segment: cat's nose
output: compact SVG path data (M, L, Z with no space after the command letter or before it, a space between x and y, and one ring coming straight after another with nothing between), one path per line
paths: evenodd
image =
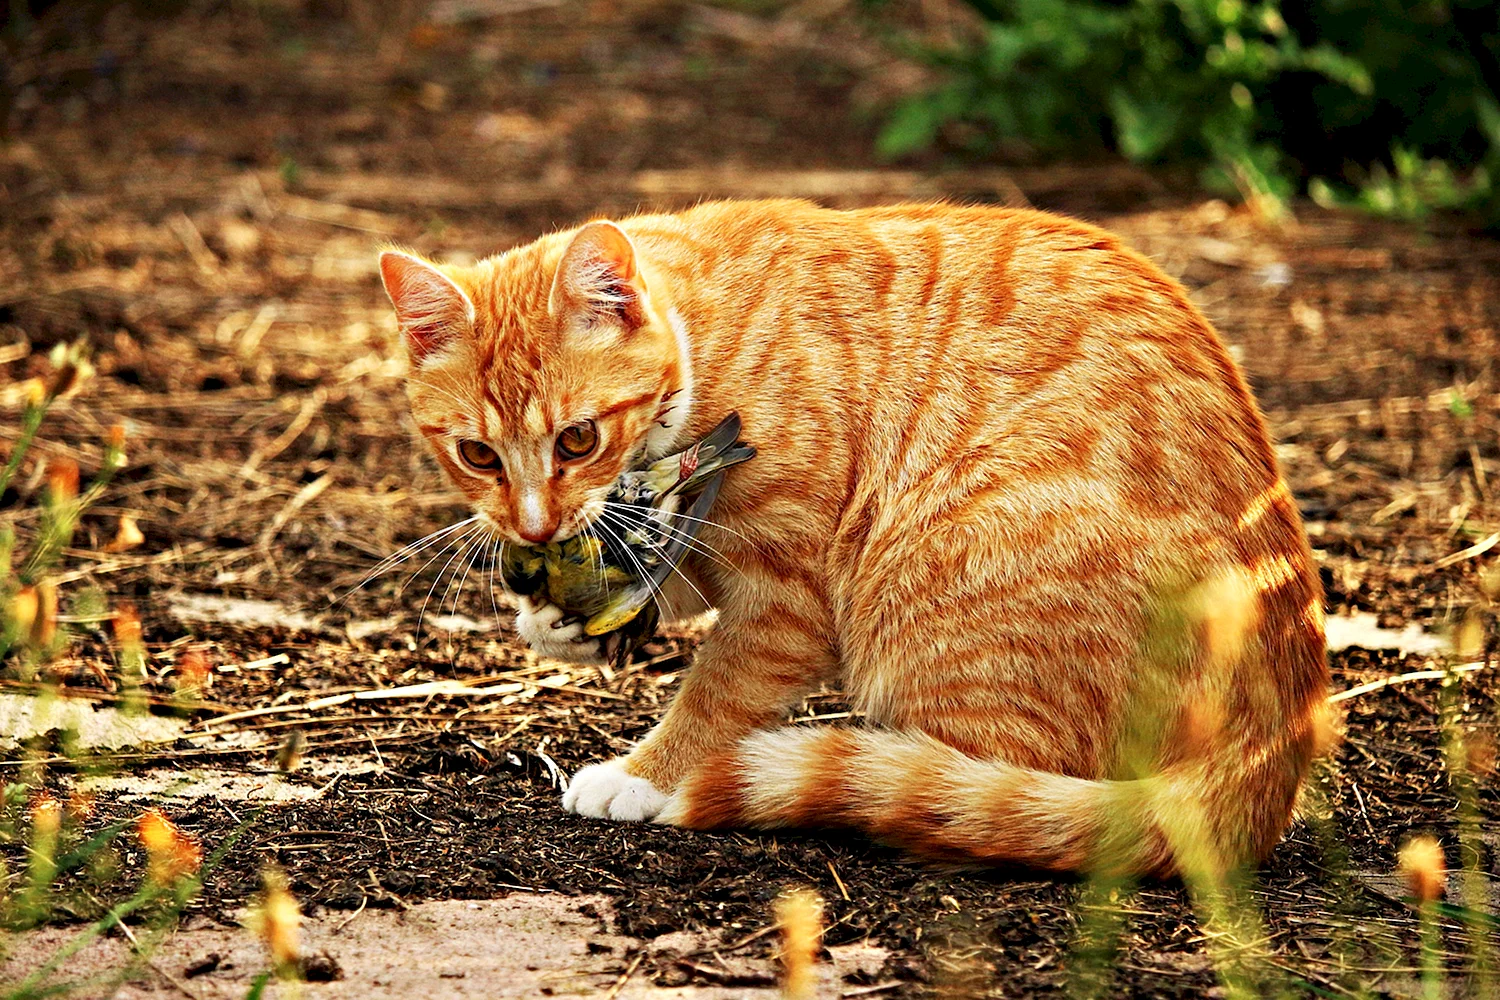
M516 527L522 538L531 543L538 544L549 542L557 532L561 520L560 513L548 503L540 490L522 488L518 492Z
M550 527L545 527L541 529L530 529L526 527L518 527L518 532L525 541L535 544L543 544L549 542L556 532L557 524L553 523Z

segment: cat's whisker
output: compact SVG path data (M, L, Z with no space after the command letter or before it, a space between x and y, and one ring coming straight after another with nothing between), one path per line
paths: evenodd
M426 608L437 585L442 579L454 562L466 548L477 532L482 530L482 526L469 532L458 542L459 546L434 578L424 599L418 615L418 637L420 638L422 628L425 621Z
M396 597L400 598L413 581L419 577L435 562L456 545L460 545L478 529L471 527L469 530L455 537L451 537L419 568L409 575L407 579L396 592Z
M354 586L338 599L338 603L342 603L355 593L362 589L375 579L388 572L437 542L441 538L478 520L475 516L437 530L402 547L379 562Z
M670 559L663 549L646 537L645 542L659 557L666 561L670 568L670 572L676 573L697 595L706 607L712 607L713 605L687 575L674 563Z
M675 526L665 522L657 522L652 528L663 533L670 539L680 543L691 551L710 559L743 577L747 574L723 552L701 538L692 534L685 528Z
M605 572L603 556L604 544L590 524L583 527L584 533L599 543L599 550L592 555L591 561L593 565L593 570L598 580L597 593L603 593L608 583Z
M500 537L496 536L491 541L489 552L489 564L487 570L483 571L485 575L485 585L490 597L495 618L496 625L498 626L502 617L498 607L498 602L495 595L495 578L501 556L501 548L504 543Z
M473 540L460 556L459 566L455 568L445 591L443 599L439 603L438 610L442 611L443 602L448 601L450 592L452 596L448 612L450 617L456 616L458 607L469 573L473 567L475 557L485 544L482 537ZM450 639L456 629L451 626L447 629ZM462 577L458 574L462 568Z
M618 542L621 548L634 565L638 575L646 587L661 616L664 621L674 620L676 616L670 613L670 602L666 598L659 585L655 583L651 576L623 538L601 519L594 523Z
M464 538L436 576L429 590L429 599L436 585L442 582L444 575L449 576L449 581L439 602L438 610L441 611L444 602L451 591L454 581L478 534L472 532ZM449 568L452 567L452 573L449 575ZM424 602L423 611L424 615L426 603Z
M467 581L467 577L474 567L475 559L484 548L486 540L482 535L470 546L466 559L466 565L464 569L463 576L460 580L450 608L450 615L457 614L457 606Z
M739 538L751 544L755 544L755 540L744 534L721 523L713 520L687 514L682 512L663 509L654 509L652 513L703 524ZM630 505L622 504L616 501L605 501L606 506L614 508L629 508Z
M744 572L723 553L707 543L679 528L663 523L657 523L650 526L652 530L657 530L667 534L669 539L680 543L690 551L708 558L745 577ZM620 515L615 514L616 524L620 524Z

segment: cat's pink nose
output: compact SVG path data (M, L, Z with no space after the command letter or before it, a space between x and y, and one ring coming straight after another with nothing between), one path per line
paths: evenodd
M556 532L558 523L554 522L549 526L545 526L540 529L529 529L525 527L518 528L518 532L525 541L535 544L548 543Z

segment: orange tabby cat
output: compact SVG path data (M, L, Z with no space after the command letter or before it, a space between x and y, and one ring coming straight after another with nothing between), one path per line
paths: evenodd
M442 464L498 538L536 543L611 524L604 498L623 468L682 447L737 409L758 458L730 472L703 538L716 551L694 556L662 602L667 614L719 613L664 720L627 756L579 770L563 804L584 815L709 827L850 826L927 855L1079 870L1097 866L1169 874L1195 858L1220 867L1263 858L1279 839L1318 741L1327 689L1320 590L1294 503L1279 475L1257 407L1219 338L1177 284L1103 230L1045 213L940 205L835 211L796 201L718 203L553 234L470 267L436 266L393 251L380 264L412 357L411 408ZM516 628L540 653L588 662L601 650L554 606L526 601ZM869 725L813 728L785 725L788 708L822 681L840 682Z

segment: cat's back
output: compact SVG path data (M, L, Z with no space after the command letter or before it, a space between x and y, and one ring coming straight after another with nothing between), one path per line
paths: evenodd
M805 446L827 433L827 399L839 399L847 439L859 441L864 465L888 471L895 490L984 464L980 474L1056 483L1067 476L1145 513L1231 520L1278 475L1255 401L1222 342L1179 284L1107 231L1081 221L1037 211L937 203L836 211L802 201L710 202L675 215L642 217L625 228L674 274L715 360L705 377L728 386L759 430L759 400L770 424L792 447L798 410L785 406L790 396L818 406L807 422Z
M1036 210L942 203L911 203L852 210L828 209L800 199L707 202L674 215L642 216L626 228L651 242L654 257L702 289L707 286L746 317L771 307L813 320L785 330L785 336L821 337L819 317L848 326L861 341L880 349L920 346L935 339L960 348L959 358L993 366L1019 346L1033 357L1048 346L1033 335L1079 345L1092 333L1102 348L1135 339L1153 342L1177 354L1170 363L1182 369L1221 368L1222 344L1178 284L1108 231L1083 221Z

